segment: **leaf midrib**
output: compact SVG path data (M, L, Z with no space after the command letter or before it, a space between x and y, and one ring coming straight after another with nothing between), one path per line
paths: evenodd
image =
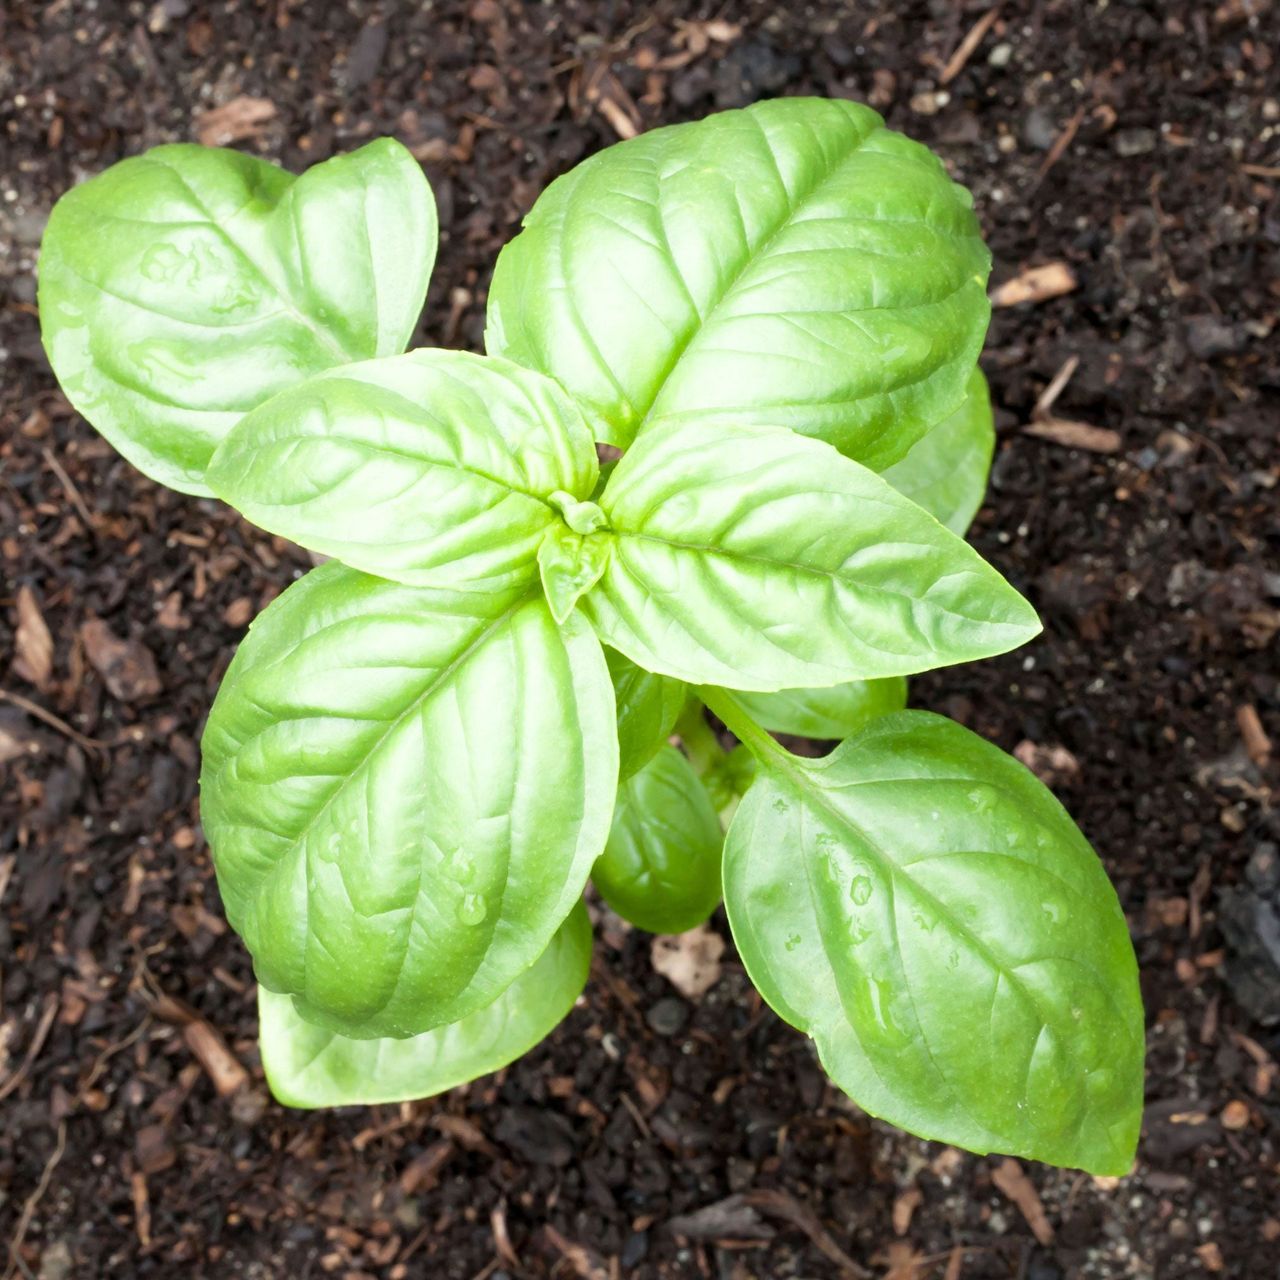
M771 246L796 220L796 216L873 136L886 128L883 123L873 125L869 131L859 137L831 163L823 166L816 179L793 195L787 189L768 133L755 115L748 110L742 116L751 122L762 138L765 152L777 174L779 186L788 205L784 216L767 231L754 248L750 248L737 269L725 283L683 339L676 346L650 397L648 407L633 433L637 435L652 421L667 384L690 349L710 326L717 312L726 302L752 266L767 254Z

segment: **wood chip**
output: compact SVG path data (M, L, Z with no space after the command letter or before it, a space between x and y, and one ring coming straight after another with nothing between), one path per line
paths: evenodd
M602 1256L585 1246L569 1240L558 1232L555 1228L548 1223L543 1229L547 1239L560 1254L565 1263L580 1280L610 1280L610 1270Z
M998 17L999 9L998 4L984 14L973 26L961 41L945 65L939 77L939 83L944 86L951 82L964 68Z
M1195 1251L1207 1271L1214 1273L1221 1273L1226 1267L1219 1246L1211 1241L1197 1247Z
M895 1234L904 1237L908 1232L913 1215L924 1199L920 1187L912 1186L898 1196L895 1200L892 1211L892 1223Z
M717 933L704 925L679 935L661 935L654 938L651 949L651 959L655 971L666 978L683 995L691 999L699 998L720 980L721 972L720 959L725 947L724 939Z
M269 99L246 96L239 96L218 107L197 115L194 122L196 137L201 144L207 146L226 146L236 142L258 137L277 114L276 107Z
M1122 445L1121 437L1117 431L1071 420L1050 418L1046 420L1032 423L1023 428L1024 433L1060 445L1096 453L1109 454L1118 452Z
M992 1173L992 1182L1020 1211L1038 1242L1046 1247L1054 1240L1054 1231L1046 1215L1037 1190L1027 1177L1018 1161L1012 1158L1005 1158Z
M1220 1116L1220 1122L1225 1129L1232 1131L1239 1131L1244 1129L1250 1121L1250 1108L1246 1102L1239 1100L1232 1100L1226 1104Z
M1064 261L1057 260L1041 266L1025 269L1016 276L993 289L990 295L991 303L995 308L1038 303L1070 293L1078 287L1078 279L1072 268Z
M398 1180L401 1192L408 1197L422 1190L431 1190L437 1183L439 1174L456 1149L453 1142L445 1138L433 1143L413 1158L402 1172Z
M185 1025L182 1032L184 1040L211 1080L218 1094L225 1097L233 1094L248 1083L250 1075L234 1055L220 1034L208 1023L201 1019L195 1019Z
M151 1217L148 1190L145 1174L140 1171L134 1171L130 1177L131 1193L134 1209L136 1233L143 1249L148 1249L152 1243L151 1234Z
M1263 766L1269 761L1272 749L1272 743L1262 726L1257 710L1252 704L1245 704L1236 709L1236 719L1247 753L1252 761L1259 766Z
M964 1251L962 1246L956 1245L952 1250L948 1260L946 1269L942 1280L961 1280Z
M524 1268L512 1245L506 1219L507 1206L505 1200L501 1200L491 1211L490 1218L495 1251L504 1266L517 1274L523 1274Z

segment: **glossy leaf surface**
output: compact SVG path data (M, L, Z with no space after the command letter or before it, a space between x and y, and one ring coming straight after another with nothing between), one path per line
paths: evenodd
M647 669L695 683L751 690L808 687L905 674L1003 652L1032 638L1041 628L1032 608L970 548L866 468L840 456L833 448L782 429L668 423L648 429L617 465L600 499L615 542L608 569L584 602L603 640Z
M506 1066L542 1040L566 1016L585 985L590 965L592 932L584 905L575 906L541 957L490 1004L459 1021L404 1039L350 1039L304 1021L297 1013L290 998L259 986L260 1049L263 1066L272 1094L285 1105L301 1108L390 1103L433 1096Z
M881 473L884 479L959 536L964 536L984 499L995 445L994 421L987 381L980 369L973 370L965 400L955 412L927 432L902 459Z
M919 1135L983 1152L994 1150L1114 1176L1127 1172L1134 1154L1142 1104L1143 1020L1135 961L1123 912L1099 860L1058 802L1029 771L972 733L936 715L908 712L878 719L823 760L805 761L770 751L760 759L760 776L739 807L726 841L725 900L737 946L753 981L777 1013L813 1037L827 1072L863 1109Z
M850 682L825 688L784 690L770 693L741 693L738 699L756 722L770 731L823 740L839 740L856 733L875 717L902 710L906 705L907 683L901 677L879 680Z
M618 780L613 692L599 643L577 617L558 627L539 594L426 591L368 577L333 562L309 573L261 614L233 661L213 707L203 741L202 813L227 914L252 954L260 983L294 998L305 1019L355 1038L411 1035L466 1017L490 1002L541 954L576 900L607 837Z
M621 785L607 846L592 871L592 880L602 897L622 917L638 927L654 933L681 933L705 921L720 902L723 835L716 809L689 761L675 747L665 746L642 769Z
M547 188L499 259L489 297L486 349L555 376L585 405L597 438L626 447L642 426L668 419L778 425L818 437L876 469L897 460L923 431L959 406L990 316L984 285L990 264L969 200L928 149L886 129L875 111L847 101L787 98L648 133L591 157Z
M585 497L595 485L598 469L591 437L573 403L553 381L507 362L458 352L419 350L402 356L334 369L285 392L246 417L218 448L207 477L214 491L258 525L369 573L414 585L476 589L506 586L534 580L539 544L551 526L565 526L550 496L558 490Z
M669 739L688 695L686 686L681 682L646 671L615 650L606 648L605 652L616 699L620 761L619 768L620 778L626 780L647 763Z
M115 165L58 200L44 235L39 268L39 303L44 343L57 378L73 404L131 462L155 480L185 492L207 495L204 470L217 444L242 416L272 395L321 369L403 351L421 311L436 248L436 214L431 192L418 162L395 140L383 139L314 167L300 178L244 153L183 144L161 146Z

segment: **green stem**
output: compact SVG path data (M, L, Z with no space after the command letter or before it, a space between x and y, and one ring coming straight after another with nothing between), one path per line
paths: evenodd
M719 767L725 759L727 754L703 716L703 704L691 696L675 725L675 733L679 737L692 764L700 777L705 777L708 772Z
M793 757L763 728L755 721L737 699L726 690L708 686L698 687L697 693L706 705L747 748L762 765L770 763L786 765L793 761Z

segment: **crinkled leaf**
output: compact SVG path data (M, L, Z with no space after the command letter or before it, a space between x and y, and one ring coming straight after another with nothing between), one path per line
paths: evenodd
M717 813L707 792L687 759L675 747L665 746L646 765L620 786L611 832L604 852L592 870L592 880L602 897L622 917L638 927L656 933L681 933L708 919L721 899L720 863L724 838Z
M244 153L183 144L162 146L119 163L64 195L55 206L43 239L39 271L39 304L44 343L56 375L72 404L137 467L161 483L188 493L208 494L203 472L216 445L243 415L277 392L326 367L401 352L418 320L435 254L437 223L431 191L417 161L396 141L383 139L314 167L300 178Z
M925 430L959 406L989 319L985 285L990 263L968 197L926 148L886 129L874 111L848 101L787 98L644 134L591 157L547 188L499 258L489 298L486 349L557 377L585 406L597 438L625 447L643 425L672 418L785 426L827 441L876 470L898 459Z
M241 421L218 448L207 476L214 491L260 526L365 571L417 586L492 588L534 579L539 546L549 527L564 525L551 494L588 495L599 472L592 439L571 399L549 379L505 361L440 350L418 350L405 355L331 370L277 396Z
M669 739L688 695L686 687L682 682L646 671L615 650L606 648L605 653L613 684L616 703L620 759L619 771L621 780L627 779L645 765Z
M560 622L564 621L582 596L598 581L606 566L611 547L610 541L598 535L581 535L562 523L555 523L544 535L537 556L539 571L544 591L553 615Z
M459 1021L404 1039L351 1039L312 1024L299 1017L290 998L258 986L261 1059L271 1092L283 1104L300 1108L389 1103L433 1096L506 1066L547 1036L567 1014L585 985L590 965L592 934L585 907L579 902L559 928L545 952L493 1002Z
M648 429L616 467L600 500L611 526L615 549L602 579L583 601L604 641L645 668L691 682L752 690L807 687L905 674L1004 652L1032 638L1041 628L1032 608L970 548L872 472L821 443L782 429L670 422Z
M823 740L842 739L857 732L875 717L902 710L906 705L907 687L905 679L898 677L880 680L854 681L825 688L783 690L769 693L742 693L737 697L753 718L764 728L776 732Z
M1119 902L1096 855L1057 801L1027 769L952 721L918 711L875 720L827 758L811 761L769 753L728 831L724 866L726 905L738 949L753 981L776 1012L813 1037L826 1070L865 1110L921 1136L984 1152L995 1150L1108 1175L1127 1173L1133 1157L1143 1099L1143 1020L1134 955Z
M958 536L964 536L985 495L995 444L995 430L988 386L981 369L974 369L963 404L952 414L932 428L914 444L906 456L881 473L893 487L926 510Z
M306 1020L356 1038L412 1035L465 1017L494 1000L544 949L581 891L607 836L617 784L616 711L600 644L576 615L558 627L539 592L434 592L368 577L333 562L313 571L274 602L253 625L218 693L203 740L202 815L228 916L252 953L260 983L294 999Z

